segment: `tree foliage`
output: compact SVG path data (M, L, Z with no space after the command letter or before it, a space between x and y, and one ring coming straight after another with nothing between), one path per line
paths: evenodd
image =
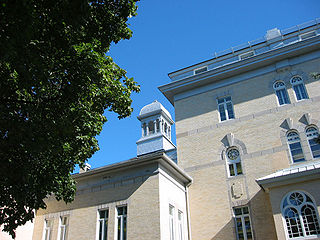
M34 218L33 209L46 208L44 200L47 195L54 194L57 200L72 201L75 193L75 183L70 175L76 164L82 165L99 149L96 137L101 131L106 119L103 113L107 110L117 113L119 118L129 116L132 111L130 94L139 91L139 87L134 80L126 76L126 72L114 63L111 57L106 56L111 44L131 37L132 33L127 24L128 18L136 14L136 0L3 0L0 4L0 150L0 225L14 237L16 227Z

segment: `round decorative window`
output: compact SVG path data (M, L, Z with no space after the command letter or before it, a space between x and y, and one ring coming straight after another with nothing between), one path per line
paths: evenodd
M228 158L231 160L236 160L239 156L239 151L236 149L230 149L227 154Z
M289 200L292 205L298 206L304 202L304 198L302 194L298 192L296 192L292 193L289 197Z

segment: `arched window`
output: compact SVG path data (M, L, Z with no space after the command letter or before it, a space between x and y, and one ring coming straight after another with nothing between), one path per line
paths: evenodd
M164 126L164 132L167 136L168 135L167 128L167 123L165 123Z
M300 162L305 160L301 145L300 140L299 134L298 133L294 131L291 131L287 133L287 139L290 150L292 161L293 163Z
M154 126L154 122L152 121L151 120L148 124L149 134L154 134L155 132Z
M290 81L293 87L296 97L297 100L307 99L308 97L304 84L302 78L298 76L294 76Z
M273 87L277 96L279 105L289 104L290 103L287 91L285 85L286 84L282 81L278 81L273 84Z
M315 140L319 135L318 129L314 126L308 126L306 129L306 133L308 140L311 151L312 152L313 158L319 158L320 156L320 144L318 144Z
M296 191L288 194L283 198L281 206L282 213L283 217L286 227L286 232L289 239L301 237L317 236L320 232L319 221L317 210L317 208L311 198L305 193L300 191Z
M147 136L147 127L146 123L143 123L143 136Z
M243 174L242 169L240 155L239 150L234 147L232 147L227 150L226 155L228 167L228 172L229 176L235 176Z
M156 132L160 132L160 121L158 118L156 121Z

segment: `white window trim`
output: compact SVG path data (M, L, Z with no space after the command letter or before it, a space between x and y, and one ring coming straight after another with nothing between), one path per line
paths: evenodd
M60 216L59 219L59 225L58 229L57 240L60 240L61 234L61 230L60 230L62 226L64 226L64 236L63 240L66 240L66 236L65 235L66 235L66 231L68 231L69 220L70 220L69 216L67 215L62 215L64 216ZM68 221L67 227L66 225L63 225L62 224L62 218L63 218L65 217L69 218Z
M289 130L286 134L286 139L289 152L290 156L290 160L291 164L298 164L302 162L305 162L306 160L306 158L303 150L300 136L299 132L298 132L295 130ZM295 143L295 142L299 142L301 147L302 153L304 157L304 160L302 161L294 162L293 157L291 152L290 143ZM300 139L294 142L290 142L289 142L288 138L288 134L292 133L291 132L297 133L297 134L299 138Z
M313 204L313 208L314 207L316 211L316 215L319 223L320 223L320 219L317 206L316 207L316 202L312 195L302 190L294 190L296 191L292 191L286 194L285 195L282 199L280 207L281 211L281 216L283 225L285 232L285 236L287 240L295 240L314 239L318 239L320 236L320 234L311 236L298 237L294 238L289 238L289 235L287 227L286 220L284 216L284 210L288 208L287 207L283 208L283 204L286 198L295 192L301 193L308 196L312 200ZM300 209L299 210L299 220L303 222ZM302 225L302 229L304 234L305 234L305 228L303 223ZM301 206L300 208L302 208Z
M308 125L305 129L305 133L307 137L308 144L312 158L314 159L319 159L319 157L315 158L313 156L313 154L309 140L311 140L315 138L317 138L317 136L313 137L307 136L307 132L308 128L315 128L317 131L319 137L320 132L319 134L319 130L317 126L313 125Z
M178 234L177 240L184 240L184 213L180 210L178 208L177 214L178 212L177 217L177 236ZM181 219L179 221L179 214L181 215Z
M176 228L175 219L175 209L174 205L170 204L169 205L169 234L170 240L176 240L176 235L175 237L176 233L175 228ZM172 209L172 214L173 212L172 216L170 213L170 209Z
M233 178L235 177L244 175L243 170L242 162L241 159L241 155L239 149L236 147L232 146L225 151L225 155L227 167L228 178ZM229 159L228 154L228 152L232 150L233 148L239 152L239 155L237 159L233 160ZM230 173L229 165L233 165L234 167L235 175L232 176ZM240 174L237 173L237 168L236 164L239 163L240 163L242 173Z
M44 221L43 235L42 239L44 240L52 240L52 235L51 237L52 231L53 229L49 227L48 228L47 226L47 221L51 221L53 226L53 220L55 219L51 218L45 218ZM49 237L47 239L45 238L46 232L46 230L49 228L50 229L49 232Z
M244 205L246 206L241 206L235 207L231 210L233 210L233 214L234 220L236 231L236 237L238 240L238 232L236 218L241 218L242 225L242 229L244 234L244 239L247 240L247 232L245 228L245 226L244 217L248 216L249 218L251 230L252 236L252 240L254 240L254 236L252 223L250 213L250 209L248 205ZM244 214L236 216L234 212L234 209L237 208L243 208L246 207L248 208L248 213L246 214Z
M124 204L126 205L117 205L115 209L115 232L114 237L115 235L115 240L118 240L118 219L119 217L118 212L118 208L125 207L127 208L127 212L125 216L126 216L127 222L128 223L128 205ZM120 231L120 239L122 240L123 238L123 231L124 230ZM121 215L121 225L122 225L121 229L123 229L123 215ZM128 224L126 225L128 226ZM128 237L127 235L126 237Z
M277 99L277 103L279 107L287 105L291 103L289 95L284 81L279 80L279 81L274 82L273 84L273 88ZM287 103L282 104L280 105L279 99L277 93L277 91L283 90L281 89L284 89L286 94L287 94L287 97L289 102ZM279 82L281 82L285 85L279 87L275 87L275 84Z
M217 108L219 115L219 122L224 122L228 121L233 120L235 119L235 115L234 106L233 104L231 96L223 96L225 97L220 97L216 99L217 101ZM225 114L226 116L226 120L221 120L221 117L219 107L221 105L225 106L224 107ZM232 111L234 116L234 118L230 118L229 115L227 108L227 102L230 102L232 107ZM224 100L224 102L223 103L219 103L218 100L221 99L226 99L228 97L230 97L231 99L230 101L226 101Z
M108 211L108 219L109 221L110 212L109 208L99 208L97 211L97 216L96 231L96 240L99 240L99 236L100 224L100 211ZM107 226L107 235L108 237L108 232L109 226Z
M296 102L305 101L303 100L309 99L309 97L304 81L302 77L298 75L291 77L290 82L290 83L292 86L292 90L293 90ZM307 98L303 98L299 100L298 101L297 95L294 89L295 84L296 85L300 85L298 84L302 84L303 87L305 91ZM301 79L301 81L297 83L293 83L292 80L296 77L297 77Z

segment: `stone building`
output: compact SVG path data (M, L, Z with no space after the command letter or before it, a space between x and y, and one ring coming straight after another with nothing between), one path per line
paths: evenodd
M319 219L320 203L320 146L313 141L319 134L320 120L320 81L312 77L311 73L320 71L320 30L317 20L286 30L271 29L263 38L218 54L212 59L182 69L169 74L171 82L158 88L174 106L177 147L171 141L171 129L173 122L171 115L157 100L141 109L139 117L141 124L141 137L137 142L137 157L126 161L87 171L74 175L78 187L75 202L67 205L49 198L47 210L38 210L34 228L33 240L82 240L139 240L148 239L175 240L286 239L320 239Z

